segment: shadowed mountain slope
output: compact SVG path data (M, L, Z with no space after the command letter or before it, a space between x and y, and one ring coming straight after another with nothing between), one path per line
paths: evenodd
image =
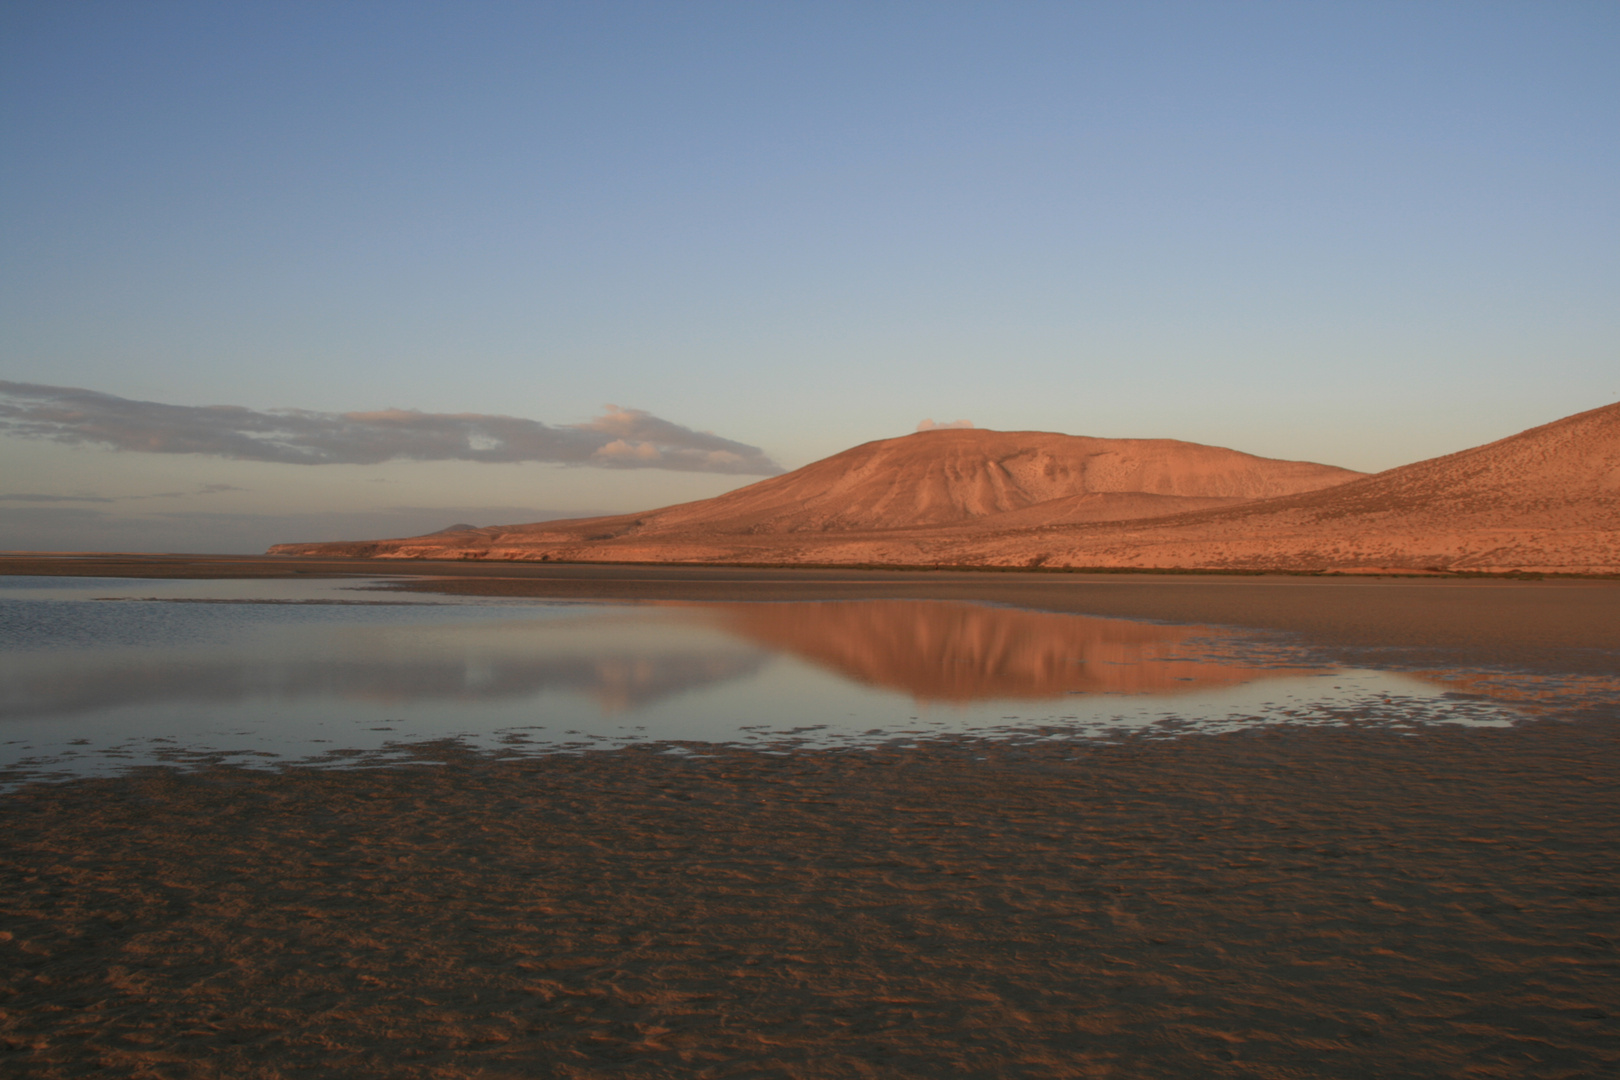
M1002 528L1144 517L1186 511L1323 488L1362 475L1327 465L1262 458L1226 449L1170 440L1102 439L1036 432L1006 432L972 429L931 431L864 444L796 470L714 498L628 515L490 528L371 544L280 545L272 551L303 554L359 554L363 546L371 553L423 557L457 557L463 552L479 552L478 557L526 557L517 549L617 542L702 542L710 538L792 536L808 541L821 534L852 534L934 527L981 526L1006 514Z

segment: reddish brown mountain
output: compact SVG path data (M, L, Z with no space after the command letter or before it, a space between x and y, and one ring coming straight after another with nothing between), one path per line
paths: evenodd
M485 529L440 536L359 544L280 545L272 551L295 554L715 563L965 565L1311 570L1527 570L1620 574L1620 403L1578 414L1481 447L1367 476L1307 463L1273 461L1199 445L1157 440L1103 440L1037 433L940 430L869 444L724 496L636 515Z
M613 558L607 547L661 545L671 549L740 541L745 545L775 537L813 543L818 536L882 533L921 528L981 528L994 521L1001 528L1131 519L1227 505L1341 484L1362 474L1319 464L1266 459L1230 450L1171 440L1100 439L1039 432L974 430L935 430L864 444L792 472L713 498L630 515L440 533L425 537L361 544L280 545L272 551L302 554L379 554L406 557Z
M699 529L730 533L882 530L959 523L1062 500L1059 516L1072 506L1082 520L1100 520L1079 506L1096 495L1155 496L1152 512L1190 508L1174 500L1234 502L1313 490L1355 478L1358 474L1329 466L1265 459L1225 449L1169 440L1102 439L1036 432L1004 432L976 429L931 431L864 444L788 473L715 498L630 517L643 529ZM1122 517L1135 516L1136 504L1121 501Z
M1620 403L1588 411L1476 448L1398 468L1316 492L1135 523L1050 530L1022 530L941 547L942 556L1012 564L1035 558L1059 565L1189 567L1202 568L1532 570L1590 573L1620 573Z

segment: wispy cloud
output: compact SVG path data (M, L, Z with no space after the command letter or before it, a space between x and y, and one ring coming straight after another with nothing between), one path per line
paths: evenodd
M949 422L937 422L930 418L922 420L917 426L916 431L920 432L933 430L956 429L970 429L974 427L972 421L961 419Z
M185 453L291 464L375 464L394 459L505 462L533 461L611 468L647 468L766 476L783 471L758 448L687 428L637 410L608 405L605 414L584 424L549 426L538 421L501 415L428 413L404 410L340 413L290 409L261 412L237 406L184 406L133 400L90 390L0 381L0 434L150 453Z
M109 503L114 501L112 497L96 496L73 496L25 493L0 494L0 502L17 502L45 504L50 503Z

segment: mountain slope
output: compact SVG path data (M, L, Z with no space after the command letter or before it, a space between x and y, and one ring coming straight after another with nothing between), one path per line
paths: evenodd
M796 470L718 497L646 515L650 528L698 527L723 532L864 531L959 523L1064 498L1096 494L1140 494L1188 498L1253 499L1312 490L1355 478L1359 473L1311 463L1275 461L1225 449L1171 440L1101 439L1040 432L1006 432L972 429L931 431L864 444Z
M1271 460L1226 449L1170 440L1102 439L1037 432L1003 432L976 429L931 431L864 444L796 470L717 497L636 514L485 529L361 545L278 545L273 552L308 554L356 554L361 547L374 554L449 558L476 552L481 557L525 557L519 549L626 542L688 544L723 538L756 538L863 533L934 527L977 527L1007 514L1002 527L1123 519L1184 511L1321 488L1356 478L1362 474L1314 463Z
M1620 572L1620 403L1591 410L1479 447L1398 468L1315 492L1133 523L1038 530L1015 530L938 545L943 556L975 562L1016 563L1034 558L1058 565L1322 569L1421 568Z
M271 551L290 554L636 562L1185 568L1307 571L1458 570L1620 573L1620 403L1571 416L1480 447L1367 476L1307 463L1269 461L1226 450L1164 440L1101 440L1040 433L937 431L869 444L720 497L635 515L484 529L451 535L357 544L281 545Z

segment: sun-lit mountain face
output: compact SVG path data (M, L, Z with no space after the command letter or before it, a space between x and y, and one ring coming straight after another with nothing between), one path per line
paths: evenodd
M1534 570L1590 573L1620 571L1620 404L1560 420L1487 445L1369 476L1323 465L1260 458L1224 449L1168 440L1105 440L1047 433L941 429L867 444L719 497L632 515L473 530L429 537L358 544L296 544L272 549L287 554L653 562L1337 570Z
M1116 528L1092 527L1058 537L1050 558L1065 564L1353 570L1374 568L1620 573L1620 403L1577 414L1486 445L1390 470L1321 491ZM1034 537L1009 534L975 552L1010 560L1027 552Z
M468 531L389 544L388 553L409 554L450 547L462 552L524 547L537 555L561 544L600 546L606 542L701 542L707 538L796 539L926 528L1008 528L1141 518L1235 504L1260 498L1315 490L1363 475L1327 465L1262 458L1227 449L1171 440L1102 439L1041 432L940 429L864 444L791 472L714 498L636 514ZM307 551L307 544L277 549Z
M1319 489L1361 475L1331 466L1266 459L1230 450L1170 440L1100 439L1051 433L978 430L936 430L860 445L790 473L708 500L645 515L643 529L700 527L728 533L862 531L964 523L1041 506L1056 519L1095 520L1090 505L1118 507L1121 517L1143 516L1137 508L1156 512L1192 508L1181 499L1211 505Z

